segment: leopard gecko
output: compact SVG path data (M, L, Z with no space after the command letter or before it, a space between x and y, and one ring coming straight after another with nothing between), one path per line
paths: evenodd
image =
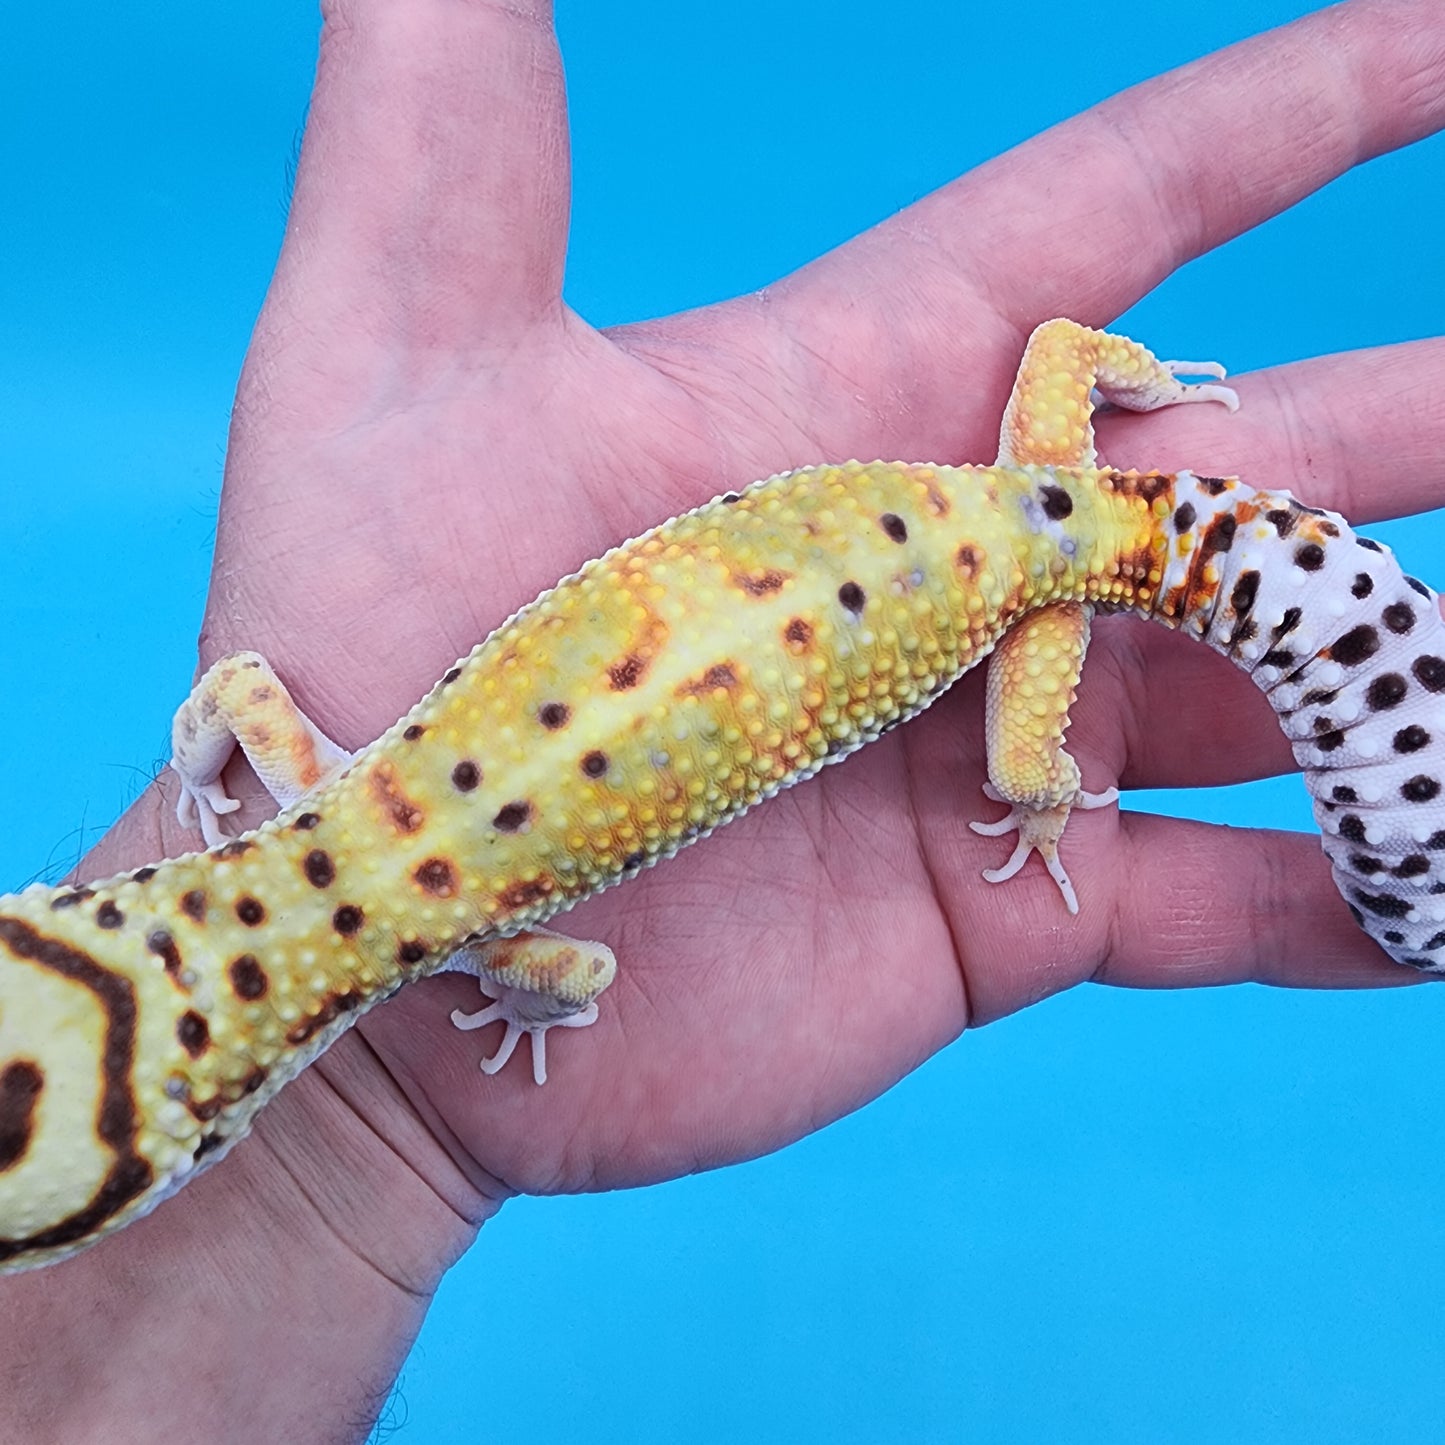
M1009 809L977 832L1018 835L1010 859L983 876L1002 882L1038 852L1073 912L1079 907L1057 848L1071 809L1108 806L1117 790L1089 793L1062 742L1095 611L1133 613L1194 636L1244 668L1271 700L1304 771L1336 880L1358 922L1399 962L1445 972L1445 632L1433 593L1338 516L1224 477L1111 470L1094 455L1093 396L1139 411L1191 400L1238 404L1216 365L1162 362L1124 338L1055 319L1032 334L1003 422L996 465L845 464L795 470L726 494L591 561L497 629L376 742L351 757L301 714L261 656L237 653L211 666L177 716L173 739L182 820L198 823L208 849L85 886L33 887L0 900L0 1270L60 1260L145 1213L242 1138L260 1106L368 1009L408 981L450 967L476 975L491 1003L457 1025L504 1024L495 1070L525 1032L540 1083L547 1030L590 1023L616 966L608 949L547 933L548 916L654 863L922 710L964 671L993 654L987 689L988 795ZM235 839L224 836L221 768L237 741L282 807L278 817Z

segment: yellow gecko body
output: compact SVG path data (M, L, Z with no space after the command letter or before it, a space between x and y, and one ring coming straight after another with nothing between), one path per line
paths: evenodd
M1037 848L1073 903L1055 848L1070 808L1110 801L1083 792L1061 739L1093 608L1136 611L1218 642L1211 630L1232 621L1237 660L1261 661L1270 639L1243 635L1246 613L1220 537L1281 547L1283 507L1295 547L1327 547L1340 530L1322 514L1226 480L1116 471L1094 464L1087 394L1094 383L1138 409L1189 399L1233 400L1223 387L1183 387L1141 347L1066 323L1037 332L1005 423L1001 464L987 467L852 463L787 472L674 519L590 563L498 628L381 738L350 760L312 728L272 724L283 693L260 657L241 653L213 667L177 721L177 756L216 753L186 772L185 802L211 829L228 804L214 782L234 731L262 764L276 747L294 800L270 823L222 845L84 888L33 888L0 901L0 1267L23 1268L69 1254L145 1212L243 1135L258 1107L369 1007L449 961L524 999L505 1019L514 1033L589 1021L614 969L608 949L519 931L659 860L919 711L1009 634L1004 684L990 705L991 778L1014 812L984 832L1019 827L1021 843L1003 877Z

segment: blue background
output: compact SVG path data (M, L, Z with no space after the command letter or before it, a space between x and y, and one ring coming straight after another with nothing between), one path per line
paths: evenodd
M1444 1168L1437 1064L1445 990L1319 995L1241 989L1172 995L1083 988L967 1038L866 1110L772 1159L639 1193L509 1205L444 1286L386 1416L398 1441L558 1440L1416 1440L1440 1436ZM0 54L5 190L0 282L0 891L70 866L165 757L168 718L191 676L232 387L278 244L314 59L317 21L310 2L80 4L8 15ZM1029 134L1125 85L1312 7L1280 1L1113 9L1056 0L975 10L948 0L854 3L734 3L702 17L673 0L572 1L559 17L572 96L576 178L568 299L598 324L663 313L761 285ZM1445 331L1442 144L1379 160L1173 278L1125 319L1132 335L1227 361L1234 370ZM1310 826L1297 778L1214 795L1149 796L1146 804L1224 820ZM1443 527L1436 520L1383 530L1412 569L1440 584Z

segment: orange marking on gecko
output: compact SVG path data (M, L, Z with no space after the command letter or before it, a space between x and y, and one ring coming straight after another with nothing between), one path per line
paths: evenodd
M711 665L699 678L691 680L679 685L676 690L676 696L681 697L692 696L701 697L720 689L727 690L737 686L738 678L733 666L730 662Z
M626 691L636 687L642 681L667 642L670 630L663 619L650 612L631 641L626 653L606 668L612 691Z
M510 912L519 911L541 902L551 896L556 890L555 881L549 878L539 878L531 881L519 881L504 889L498 896L498 901L504 909Z
M730 581L749 596L757 598L768 596L780 590L789 579L791 575L775 568L771 568L756 572L730 572Z
M426 821L425 811L405 794L401 786L395 766L391 762L383 760L378 762L370 772L369 783L373 795L397 832L407 836L418 832Z

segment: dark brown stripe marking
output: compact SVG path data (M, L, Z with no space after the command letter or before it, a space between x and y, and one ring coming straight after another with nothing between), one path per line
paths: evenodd
M116 1161L94 1196L85 1206L53 1225L20 1240L0 1239L0 1263L24 1254L62 1247L92 1234L151 1185L154 1176L150 1165L136 1154L137 1114L130 1081L134 1058L137 1011L133 988L127 980L104 968L86 953L41 934L20 920L0 916L0 941L18 958L31 961L94 992L106 1016L105 1046L101 1061L103 1084L95 1133L116 1154Z
M43 1074L38 1065L28 1060L16 1060L0 1071L0 1174L14 1166L27 1152L32 1135L34 1111L44 1083Z

